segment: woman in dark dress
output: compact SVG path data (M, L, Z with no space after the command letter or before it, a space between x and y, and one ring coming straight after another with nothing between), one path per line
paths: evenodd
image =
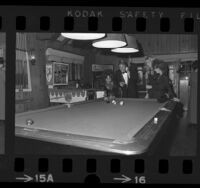
M168 65L164 62L159 63L161 64L157 64L154 66L154 70L158 75L157 79L155 81L154 88L155 98L157 98L158 102L165 102L170 99L172 99L176 101L180 101L179 100L176 95L174 91L172 82L169 77L169 70Z
M173 100L177 102L177 117L181 118L183 115L183 105L177 97L176 93L174 91L172 82L169 77L169 69L167 64L163 61L156 59L154 59L152 65L152 66L154 73L149 76L149 82L151 86L151 88L152 89L148 90L149 98L156 98L158 102L162 103L167 101L169 100Z

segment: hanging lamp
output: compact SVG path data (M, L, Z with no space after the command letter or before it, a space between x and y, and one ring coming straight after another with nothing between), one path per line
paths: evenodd
M112 49L111 51L117 53L135 53L139 51L138 48L137 42L135 37L133 36L127 35L126 33L125 38L126 36L127 46L119 48Z
M119 48L124 46L127 45L126 40L124 34L106 34L108 35L104 38L93 42L93 47L100 48Z
M93 40L100 39L104 37L105 37L105 33L61 33L62 36L70 39L77 40Z

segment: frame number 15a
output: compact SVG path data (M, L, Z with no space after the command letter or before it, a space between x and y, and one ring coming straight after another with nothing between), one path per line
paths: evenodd
M36 174L33 176L29 176L31 175L24 174L24 176L20 177L16 177L16 180L24 182L38 182L43 183L47 182L51 183L49 182L54 182L53 175L51 174Z

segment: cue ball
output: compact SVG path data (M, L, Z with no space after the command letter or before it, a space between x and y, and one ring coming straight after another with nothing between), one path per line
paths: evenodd
M121 100L119 104L122 106L124 105L124 102L122 101Z

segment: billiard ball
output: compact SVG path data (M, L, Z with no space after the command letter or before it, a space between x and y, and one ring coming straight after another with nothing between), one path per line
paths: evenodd
M112 100L112 104L114 104L115 106L116 102L115 100L114 100Z
M29 126L30 126L35 122L31 119L27 119L26 121L26 125Z
M121 100L119 104L121 105L119 106L121 106L125 105L124 104L123 100L122 102Z

